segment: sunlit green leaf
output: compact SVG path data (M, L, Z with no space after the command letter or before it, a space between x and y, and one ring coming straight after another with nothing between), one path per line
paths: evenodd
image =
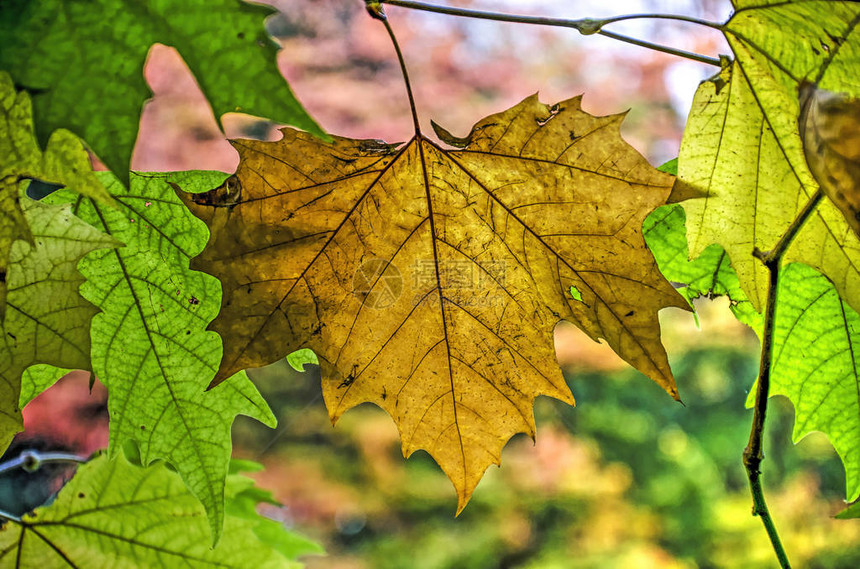
M679 163L679 179L709 194L706 200L691 200L685 203L691 254L695 257L714 242L723 246L730 256L744 290L758 311L762 309L767 294L767 270L752 254L755 247L765 252L773 248L818 187L807 167L798 130L798 85L805 79L819 81L821 88L853 95L860 95L860 84L855 80L860 70L860 36L856 29L860 16L860 4L855 2L813 1L739 3L739 8L724 30L738 61L699 87L686 128ZM850 305L860 310L860 243L833 204L824 201L803 228L783 259L787 262L800 261L814 267L830 278Z
M753 256L754 247L764 252L772 249L794 220L817 188L808 170L795 169L787 156L786 146L776 137L760 107L756 95L736 62L715 78L702 84L697 93L682 144L679 165L679 179L708 193L708 198L684 201L691 256L698 256L713 243L723 246L738 274L740 285L757 310L761 310L767 297L768 272L760 260ZM816 268L831 278L849 303L860 298L860 243L836 207L824 200L804 226L786 253L786 262L801 261Z
M82 194L109 202L110 198L101 183L91 170L89 159L80 141L67 131L60 130L52 133L44 154L40 148L33 132L33 121L30 97L26 92L17 92L8 74L0 70L0 322L4 315L7 289L6 280L9 252L13 242L18 239L32 241L33 236L21 209L19 187L26 179L37 179L66 186Z
M848 500L860 498L860 443L860 363L855 356L860 350L860 315L841 299L832 283L808 266L797 263L790 265L781 273L774 336L774 347L770 391L771 395L786 395L795 406L794 441L813 431L820 431L826 434L845 464Z
M6 315L0 327L0 447L6 448L14 434L22 428L19 400L22 374L30 365L47 363L70 368L90 369L90 322L97 309L79 295L78 289L84 279L76 267L81 258L92 251L119 246L118 242L75 217L68 206L49 206L26 198L20 194L23 218L32 232L33 243L18 239L11 246L6 283L8 290ZM28 397L37 394L31 383L28 387Z
M212 548L208 539L209 526L205 512L177 474L158 464L143 468L130 464L120 452L113 461L102 455L81 467L71 481L62 489L54 502L24 516L20 522L8 520L0 532L0 567L38 567L42 569L64 569L90 567L120 567L127 568L164 567L260 569L301 567L290 552L257 537L258 524L268 521L258 516L226 516L224 535L217 547Z
M643 234L664 276L679 287L678 291L691 302L698 297L727 296L731 302L730 307L735 316L742 322L756 328L760 326L761 318L743 292L725 251L717 245L708 246L696 259L690 260L686 236L684 209L679 205L669 205L656 209L643 223Z
M87 199L76 203L75 210L80 217L127 244L124 248L89 255L79 266L89 280L81 293L103 311L92 321L92 369L109 390L111 454L115 454L129 440L137 441L144 466L159 458L170 461L209 512L214 538L219 535L224 515L224 483L231 451L230 427L236 414L246 414L272 426L275 420L269 408L243 372L216 388L206 391L222 356L221 342L217 334L205 330L220 308L220 286L213 277L188 269L189 258L199 253L208 236L205 226L187 211L168 182L171 174L132 174L130 192L106 172L102 176L119 206L112 209ZM181 173L183 179L201 177L213 184L225 178L223 173ZM59 193L54 199L63 199L65 194Z
M825 90L857 96L860 89L860 36L856 30L860 17L860 3L810 0L775 2L759 1L735 2L738 10L724 29L737 61L725 64L720 74L699 86L686 128L679 158L679 182L703 191L708 197L685 202L690 253L695 258L715 243L724 247L737 271L740 286L757 310L764 309L770 273L753 252L772 250L818 189L807 165L798 127L798 87L804 80L815 81ZM860 310L860 241L832 202L824 199L812 213L782 258L785 263L800 262L815 268L835 285L824 297L810 296L797 282L810 280L813 270L793 268L781 274L776 326L787 326L784 320L796 311L798 320L773 340L781 359L774 363L774 392L788 395L797 409L796 438L815 428L827 432L846 465L849 497L858 493L857 418L855 390L853 423L843 415L852 402L832 395L857 379L854 371L843 355L850 354L853 341L848 316L834 321L839 314L849 314L848 306ZM822 335L831 339L828 347L820 342ZM822 313L824 301L835 303Z
M30 367L24 372L21 382L21 391L18 405L22 408L28 404L31 400L50 387L71 370L60 368L45 364L38 364ZM90 338L86 338L87 345Z

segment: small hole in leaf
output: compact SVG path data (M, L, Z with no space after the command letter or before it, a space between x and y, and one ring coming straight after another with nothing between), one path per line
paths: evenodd
M540 126L544 126L558 114L560 110L560 107L557 103L548 109L549 115L545 117L541 118L540 117L536 119L536 123Z
M571 286L570 289L570 293L573 298L577 301L582 302L584 302L581 293L576 286Z

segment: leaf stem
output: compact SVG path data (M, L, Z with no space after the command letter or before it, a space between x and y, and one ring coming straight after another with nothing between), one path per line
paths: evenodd
M0 475L15 469L22 468L29 472L33 472L39 469L43 465L47 463L57 463L80 464L88 462L88 458L69 453L57 452L47 452L43 453L35 450L25 450L16 458L0 463Z
M603 30L603 26L616 22L635 19L657 19L674 20L702 25L722 31L722 24L685 16L666 14L636 14L602 19L582 18L577 20L517 15L442 6L410 0L378 0L369 3L377 3L455 16L506 22L548 26L572 28L584 35L597 34L630 44L715 66L720 67L719 59L642 40Z
M597 32L599 35L641 47L695 61L719 67L721 66L720 60L699 54L653 43L608 31L602 29Z
M823 195L820 188L810 199L771 251L766 253L756 250L753 254L760 259L769 271L769 284L765 310L764 327L752 425L748 443L743 453L743 462L747 472L753 503L753 515L761 518L781 567L785 569L790 569L790 564L765 500L762 487L760 465L764 458L763 449L763 433L768 403L773 350L779 274L784 254L799 231L821 201Z
M764 253L758 250L754 251L754 255L760 259L766 266L773 261L780 261L786 251L799 231L823 198L823 192L819 188L810 198L803 208L771 251Z
M387 18L379 2L366 1L366 6L369 14L375 19L381 21L384 25L394 47L401 69L407 92L416 136L420 136L420 126L415 102L410 80L403 55L394 33Z
M681 15L669 14L649 14L637 14L625 15L607 18L600 20L602 26L617 22L630 20L643 19L663 19L691 23L708 27L721 31L723 30L723 25L718 23L693 17Z

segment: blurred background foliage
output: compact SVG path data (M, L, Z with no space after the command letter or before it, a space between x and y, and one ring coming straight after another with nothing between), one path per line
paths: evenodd
M773 553L758 520L753 518L741 453L749 434L750 411L744 408L748 390L757 368L753 333L734 322L725 305L702 300L700 337L690 343L691 316L679 312L666 315L674 368L685 404L677 404L645 377L612 361L604 366L567 365L566 376L578 402L574 409L544 397L537 403L538 442L519 435L504 450L501 468L491 467L466 510L454 520L455 497L449 482L428 456L421 452L404 462L394 424L381 410L367 404L345 415L333 430L321 402L318 368L308 365L301 374L282 362L251 374L279 415L281 426L274 436L245 420L234 430L240 452L267 465L258 480L290 507L277 515L322 542L329 552L328 558L309 559L309 568L549 568L703 568L772 567ZM795 447L790 441L793 413L787 400L776 398L769 418L765 478L772 510L797 567L846 568L860 567L860 528L856 521L836 521L831 517L844 506L844 469L824 436L810 436ZM591 357L597 361L604 348L593 344Z
M393 421L370 404L348 412L333 429L322 401L317 367L297 372L284 361L250 373L281 421L276 432L241 417L234 428L235 456L264 462L266 469L253 476L285 506L265 505L265 514L321 542L329 555L305 559L311 569L448 569L761 568L774 566L773 553L759 521L751 516L751 503L741 459L752 415L744 406L757 369L758 340L751 331L734 320L725 301L698 301L698 320L677 310L663 312L664 337L684 404L675 403L653 383L625 366L610 350L589 340L571 325L557 326L556 353L578 403L575 409L544 397L536 401L537 441L518 435L504 449L501 468L491 467L465 511L455 520L456 497L450 482L423 451L404 461ZM676 156L685 119L696 84L714 71L705 66L596 37L581 38L574 31L459 19L387 8L409 64L425 132L432 118L456 134L465 133L478 118L508 107L536 91L546 103L585 93L584 109L597 115L630 110L622 129L624 137L656 165ZM397 64L383 28L366 16L360 0L276 0L281 13L267 22L283 46L278 63L300 100L327 131L344 136L401 140L409 137L411 121ZM844 507L844 470L825 436L813 434L795 446L791 444L792 408L783 398L775 398L769 412L764 477L770 507L796 567L853 569L860 566L860 520L836 521L832 516ZM154 46L144 73L155 97L145 107L132 165L136 170L234 169L238 160L187 68L172 47ZM87 374L73 373L32 402L24 411L25 427L14 448L34 446L88 453L107 445L106 392L99 383L89 392ZM574 4L557 0L461 0L459 6L574 18L643 12L673 12L721 21L730 11L728 0L581 0ZM636 21L612 30L710 55L729 52L718 33L673 23ZM0 509L6 509L3 496L37 502L58 487L18 471L16 480L0 479ZM227 137L277 138L273 124L236 113L225 120Z

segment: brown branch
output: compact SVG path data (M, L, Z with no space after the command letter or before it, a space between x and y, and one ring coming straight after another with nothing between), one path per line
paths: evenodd
M781 567L790 569L790 564L765 500L761 480L761 463L764 459L763 446L763 431L767 412L774 341L775 318L778 299L778 281L783 256L795 237L822 199L822 193L819 189L810 199L772 250L768 252L754 251L754 255L761 260L769 272L768 296L766 303L759 372L757 383L753 419L749 441L743 453L743 462L747 472L753 501L753 515L761 518Z

